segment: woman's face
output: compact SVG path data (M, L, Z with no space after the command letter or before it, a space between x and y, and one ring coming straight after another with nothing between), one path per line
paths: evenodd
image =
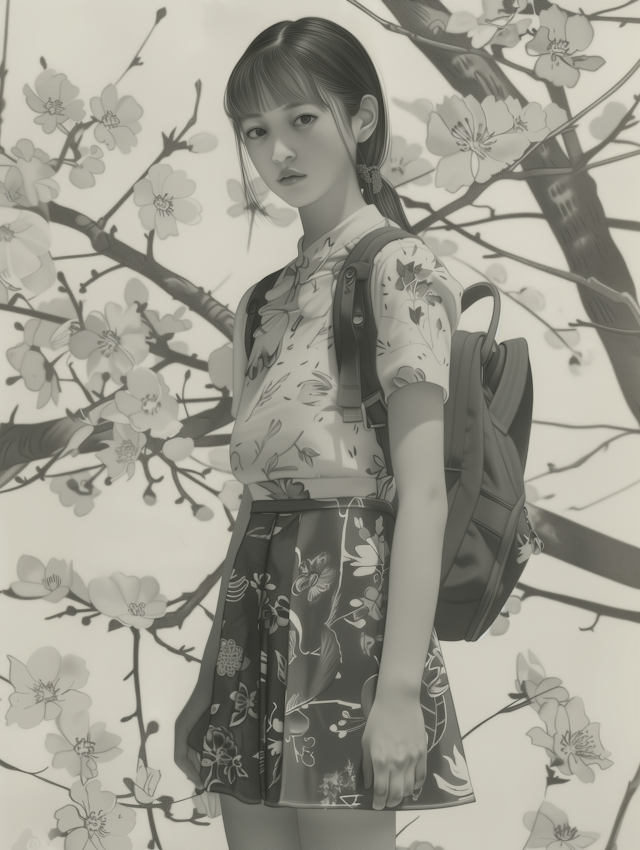
M270 190L291 206L301 208L314 203L345 181L356 180L354 165L357 143L348 129L343 129L345 140L341 136L331 111L310 103L286 104L278 107L269 95L265 111L245 116L241 123L244 142L254 166Z

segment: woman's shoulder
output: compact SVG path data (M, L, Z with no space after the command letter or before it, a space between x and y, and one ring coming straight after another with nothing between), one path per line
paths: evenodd
M419 236L412 235L402 237L389 243L378 252L374 261L371 278L372 297L375 303L390 296L403 296L406 292L414 298L426 298L435 295L443 302L453 330L457 325L460 317L463 287L442 262ZM384 312L387 316L391 305L387 304Z

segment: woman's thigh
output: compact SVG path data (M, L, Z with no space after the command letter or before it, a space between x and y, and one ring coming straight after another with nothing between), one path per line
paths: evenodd
M225 832L229 850L249 850L249 848L260 848L260 850L301 850L296 810L292 808L281 808L269 807L262 804L246 804L227 794L221 794L220 798Z
M336 811L329 807L325 809L297 809L301 850L395 850L395 836L396 820L394 811L382 811L343 809Z

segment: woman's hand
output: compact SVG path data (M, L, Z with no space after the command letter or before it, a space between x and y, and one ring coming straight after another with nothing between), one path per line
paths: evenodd
M421 788L427 776L427 737L419 696L408 696L404 694L381 694L379 688L362 737L364 781L367 789L373 784L374 793L373 802L374 809L397 806L403 799Z

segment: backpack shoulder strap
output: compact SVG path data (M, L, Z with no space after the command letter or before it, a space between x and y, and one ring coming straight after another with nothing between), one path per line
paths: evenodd
M361 357L367 344L366 337L371 330L375 333L374 322L364 320L372 313L369 283L373 262L377 254L389 243L404 238L419 238L414 234L396 227L385 226L365 235L360 239L343 264L337 283L333 307L333 329L339 373L338 405L343 408L343 422L363 422L362 408L363 390L369 395L379 389L376 371L369 369L371 359ZM361 374L362 360L366 373Z
M255 285L252 295L247 304L247 317L245 327L245 337L244 337L247 360L249 359L255 332L259 325L260 319L258 310L266 303L266 294L276 282L283 269L279 269L265 277Z

